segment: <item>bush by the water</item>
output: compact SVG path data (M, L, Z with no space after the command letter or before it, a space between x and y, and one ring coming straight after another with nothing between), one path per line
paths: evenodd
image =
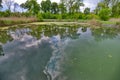
M100 19L105 21L109 20L111 13L110 9L106 8L103 8L105 9L100 10L99 15Z
M116 26L120 27L120 22L116 22Z

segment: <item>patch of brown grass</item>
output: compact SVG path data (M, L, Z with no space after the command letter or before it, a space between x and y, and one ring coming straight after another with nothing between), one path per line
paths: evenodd
M19 17L21 18L17 17L6 17L8 18L2 17L4 18L0 18L0 20L4 20L2 21L6 20L13 21L17 22L15 21L23 21L28 22L30 21L33 22L38 20L34 17L28 17L30 18L24 17Z
M38 20L34 17L28 17L30 18L24 17L19 17L21 18L17 17L6 17L8 18L2 17L4 18L0 18L0 26L6 26L18 24L28 23L32 22L36 22Z
M102 25L103 24L99 21L95 19L93 19L86 22L92 26L101 27Z
M115 22L120 22L120 18L112 18L108 21Z

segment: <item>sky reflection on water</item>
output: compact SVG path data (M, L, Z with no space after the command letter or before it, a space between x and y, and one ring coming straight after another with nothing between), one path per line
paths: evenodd
M49 27L43 26L39 27L35 26L37 27L20 28L16 29L12 29L5 31L0 31L1 32L0 37L0 53L4 52L4 56L0 55L0 80L48 80L48 78L51 80L119 80L120 78L118 74L120 73L119 67L120 51L119 49L120 45L119 41L120 41L119 29L105 28L92 29L83 27Z

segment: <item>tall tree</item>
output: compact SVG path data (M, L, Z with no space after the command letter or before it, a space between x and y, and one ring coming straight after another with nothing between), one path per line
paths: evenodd
M66 13L67 10L65 4L65 0L60 0L59 8L59 12L62 14Z
M74 0L69 0L67 6L68 4L68 7L69 13L73 13L73 5L75 4L72 4L76 1Z
M89 14L90 12L90 8L86 7L88 8L85 8L84 13L85 14Z
M22 13L25 8L26 8L25 3L21 3L23 4L20 4L21 9L22 7Z
M70 14L76 12L80 12L80 7L85 5L83 3L82 1L84 0L65 0L65 5L67 9Z
M2 1L3 0L0 0L0 7L2 7L2 3L1 5Z
M103 8L108 8L112 9L112 13L115 15L117 11L117 15L119 11L118 7L119 9L119 4L118 4L120 1L120 0L102 0L102 1L98 3L96 9L95 8L95 13L98 14L100 10L105 9Z
M4 56L3 48L1 44L0 45L0 56Z
M99 14L99 11L104 8L105 8L105 6L103 2L99 2L97 5L95 11L94 9L95 14Z
M120 3L120 0L104 0L104 1L107 5L112 7L113 6L117 4L119 1Z
M83 0L76 0L76 9L75 7L76 11L76 12L80 12L80 7L83 6L84 6Z
M45 0L47 1L42 1L41 4L41 8L43 12L50 12L51 8L51 1L49 0Z
M119 17L120 15L120 2L116 3L116 5L113 5L112 10L112 16L117 17Z
M51 13L56 14L59 12L59 8L57 3L55 2L54 1L51 5Z
M33 15L37 14L39 12L40 8L39 3L38 5L37 0L27 0L25 3L21 4L22 7L26 9L28 9L29 12Z

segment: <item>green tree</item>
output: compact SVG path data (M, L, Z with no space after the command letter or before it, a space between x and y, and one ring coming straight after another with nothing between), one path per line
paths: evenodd
M66 0L65 3L65 5L69 13L72 14L70 13L80 12L80 7L85 5L83 3L82 1L84 0Z
M118 3L112 7L112 16L117 17L119 17L120 15L120 2Z
M68 1L67 5L66 5L68 8L70 14L75 12L72 11L74 11L73 8L73 4L74 6L73 2L74 4L75 0L68 0ZM67 0L66 0L66 1L67 1Z
M26 8L25 3L21 3L23 4L20 4L21 9L22 8L22 13L24 9L23 8Z
M105 21L109 19L111 14L111 12L109 8L103 8L105 9L101 9L99 13L100 19Z
M85 14L89 14L90 12L90 8L86 7L88 8L85 8L84 13Z
M21 4L22 7L26 9L29 9L27 10L31 13L30 14L34 15L38 14L39 10L40 12L40 7L38 3L37 4L37 0L27 0L25 3Z
M120 2L120 0L104 0L104 2L108 8L110 6L111 7L115 5L119 2Z
M62 14L65 14L67 10L65 5L65 1L64 0L60 0L59 8L59 12Z
M84 0L76 0L76 2L74 4L75 13L76 11L77 13L80 12L80 7L85 5L83 3L82 1Z
M2 1L3 0L0 0L0 7L2 7L2 3L1 5Z
M19 7L26 8L25 3L23 3L19 5L21 6Z
M41 3L41 7L42 11L46 13L46 12L50 12L51 8L51 1L49 0L45 0L47 1L42 1Z
M102 1L98 3L96 9L95 8L95 13L98 14L101 9L106 8L115 9L112 11L117 10L115 11L119 10L117 8L113 8L113 7L117 7L119 5L117 5L120 1L120 0L100 0Z
M55 2L54 1L51 5L51 13L55 14L59 13L59 8L57 3Z
M2 45L0 45L0 56L4 55Z
M99 11L104 8L105 8L105 4L102 2L104 1L100 2L97 4L97 5L96 9L94 11L96 12L94 13L98 15Z

